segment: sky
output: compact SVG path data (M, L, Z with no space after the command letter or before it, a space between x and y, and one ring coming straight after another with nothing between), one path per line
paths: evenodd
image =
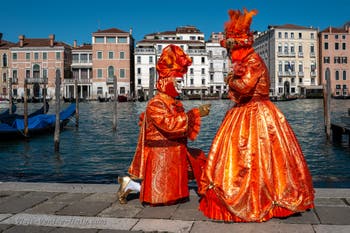
M295 24L299 26L312 27L322 30L330 26L339 27L350 21L349 0L294 0L290 1L282 0L217 0L211 1L179 0L168 1L164 0L105 0L101 1L63 0L19 0L17 1L2 1L0 18L1 22L0 31L3 35L2 39L17 43L19 35L23 35L27 38L48 38L50 34L55 34L55 40L72 45L75 39L78 44L91 43L92 33L101 30L116 28L127 32L132 28L133 36L136 42L143 39L146 34L167 31L175 31L176 27L190 25L196 27L205 34L205 39L209 39L210 33L223 31L224 22L228 20L228 9L238 9L242 10L245 6L248 10L255 9L259 12L253 19L251 29L255 31L265 31L269 25Z

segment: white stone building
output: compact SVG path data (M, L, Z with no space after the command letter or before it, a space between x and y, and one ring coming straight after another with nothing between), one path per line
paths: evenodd
M267 31L258 34L255 39L254 48L264 60L269 70L270 76L270 95L273 96L304 95L306 89L313 88L317 89L321 87L319 86L318 67L318 39L317 37L318 33L317 29L310 27L305 27L288 24L280 26L269 26Z
M182 26L173 31L160 32L146 35L143 40L136 43L135 54L135 89L138 96L143 96L147 99L150 95L149 90L153 90L152 96L155 90L155 86L157 79L156 64L164 48L170 44L174 44L182 48L192 59L192 64L189 68L187 74L184 75L184 83L183 94L189 96L200 96L208 94L209 73L208 70L208 55L205 42L204 35L202 32L193 26Z

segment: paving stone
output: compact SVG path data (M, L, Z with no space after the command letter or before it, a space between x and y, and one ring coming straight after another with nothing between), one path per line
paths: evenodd
M50 200L50 201L57 202L61 202L72 203L78 201L79 201L90 195L93 195L90 193L62 193L58 195L51 199Z
M100 213L97 215L100 217L123 217L121 218L129 217L133 217L137 216L137 214L141 212L143 208L141 205L138 206L126 204L127 205L122 205L118 203L114 203L109 207L104 210Z
M349 222L350 216L350 207L334 207L326 206L328 207L323 206L315 207L315 211L318 216L320 220L321 224L328 225L326 224L335 225L350 225L350 220Z
M30 197L28 198L14 197L5 202L1 203L0 204L0 213L18 213L34 206L48 199L44 197Z
M22 196L26 194L28 192L17 192L5 191L1 191L0 194L0 203L6 202L19 196Z
M9 214L0 214L0 222L5 219L13 215Z
M117 197L116 193L97 193L90 195L84 198L83 201L91 201L95 202L95 201L112 202L116 202L118 198Z
M314 225L313 228L314 226L315 233L349 233L350 231L350 225Z
M111 218L91 217L69 216L45 215L23 214L18 214L9 218L2 222L2 224L22 225L27 226L35 225L38 226L64 227L65 228L91 229L110 229L125 230L129 230L139 221L138 219L122 218Z
M198 208L199 208L199 197L192 197L191 195L191 201L185 203L179 204L178 208L176 209L171 218L171 219L184 220L190 221L199 220L207 220L209 219L205 216L203 214Z
M14 225L4 224L0 224L0 232L2 232L7 229L8 229Z
M137 231L144 231L148 232L152 231L159 232L179 232L183 233L190 232L193 222L191 221L171 220L159 219L140 219L140 220L132 229L132 231L136 230Z
M156 219L170 219L173 215L175 211L178 207L178 205L172 205L170 206L161 206L153 207L147 206L140 211L136 216L137 218Z
M129 233L132 231L121 230L102 230L98 231L98 233ZM131 232L134 233L143 233L143 231L133 231Z
M294 224L320 224L320 222L314 210L310 210L302 213L298 213L294 215L290 216L286 218L274 218L270 220L270 221L278 223L284 223L289 224L287 223Z
M59 227L61 228L57 228L50 232L51 233L96 233L99 231L96 229L85 229L69 228L63 228Z
M29 192L25 194L21 197L24 198L41 198L50 199L58 195L59 195L59 193L49 192Z
M43 233L50 232L54 229L52 227L36 226L13 226L8 229L2 232L5 233L39 233Z
M47 201L42 203L41 203L38 205L37 205L32 208L25 210L24 213L39 214L54 214L58 211L62 209L68 205L68 203L60 202L55 202Z
M344 201L343 199L337 198L316 198L314 202L315 202L315 206L341 206L346 207L347 205Z
M312 226L308 224L278 224L269 222L259 223L226 223L220 222L198 221L194 223L190 233L203 233L224 232L228 232L251 233L260 232L277 233L314 233Z
M61 215L65 215L84 216L95 216L97 215L105 209L112 205L111 204L110 202L89 202L81 201L79 202L75 202L71 204L56 212L56 214Z

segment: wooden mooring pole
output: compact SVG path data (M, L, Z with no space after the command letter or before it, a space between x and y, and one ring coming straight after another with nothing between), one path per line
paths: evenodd
M113 131L116 131L117 129L117 105L118 99L117 92L118 94L117 87L117 77L115 76L114 75L113 84L114 97L113 104Z
M331 82L330 71L328 67L326 70L326 83L323 89L324 101L324 120L326 135L328 141L332 140L331 139L331 111L330 107L331 103Z
M9 88L8 86L9 92L9 114L13 114L12 109L13 102L12 91L12 78L9 78Z
M78 81L79 80L75 79L75 95L76 105L76 109L75 116L76 120L75 125L77 129L79 126L79 100L78 85Z
M28 137L28 99L27 101L28 96L27 83L27 79L25 79L24 82L24 136L27 137Z
M60 70L56 70L56 80L55 84L56 86L55 90L56 108L55 128L54 137L54 148L55 152L59 152L60 136L60 89L61 79Z

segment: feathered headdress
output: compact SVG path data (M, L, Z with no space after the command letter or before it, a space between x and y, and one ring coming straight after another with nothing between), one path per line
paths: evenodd
M253 10L248 12L246 8L244 8L243 13L239 10L229 10L229 14L230 20L225 23L225 37L227 38L221 41L221 46L229 49L241 47L250 47L253 43L253 34L250 30L250 26L252 21L252 17L257 14L258 10Z

